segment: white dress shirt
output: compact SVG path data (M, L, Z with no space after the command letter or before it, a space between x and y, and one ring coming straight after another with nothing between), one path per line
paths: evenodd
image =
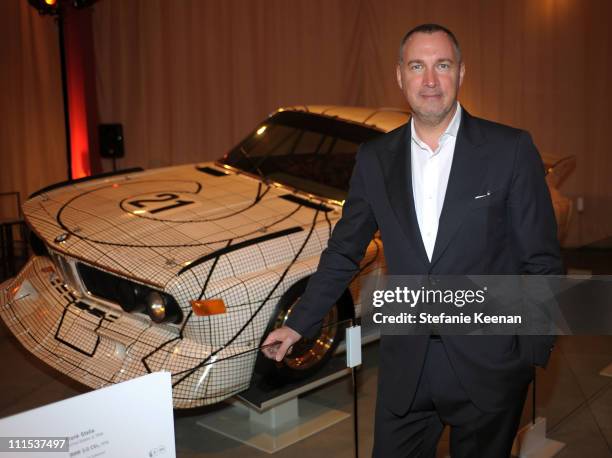
M439 221L445 196L455 148L456 140L461 118L461 105L457 102L456 112L444 133L439 137L438 148L434 151L424 142L419 138L414 126L414 122L411 123L411 163L413 192L416 214L421 235L429 260L431 261L437 235Z

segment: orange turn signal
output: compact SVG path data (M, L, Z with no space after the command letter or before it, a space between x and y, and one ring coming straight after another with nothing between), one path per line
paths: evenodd
M226 311L226 307L224 301L221 299L207 299L205 300L191 300L191 305L194 313L198 316L206 316L225 313Z
M11 300L14 300L21 287L21 283L16 283L10 290L10 296Z

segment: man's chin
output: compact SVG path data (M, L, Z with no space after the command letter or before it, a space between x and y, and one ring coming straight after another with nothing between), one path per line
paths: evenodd
M420 121L428 125L436 126L443 122L448 115L452 109L423 110L414 110L413 108L412 112L415 117Z
M423 112L419 113L415 112L414 114L417 119L423 123L429 125L434 126L438 125L445 120L446 114L437 112L435 113L431 113Z

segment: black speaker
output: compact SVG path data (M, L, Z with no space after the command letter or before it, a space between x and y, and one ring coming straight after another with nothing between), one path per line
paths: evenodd
M100 156L104 158L120 158L124 157L124 151L123 132L121 124L99 124Z

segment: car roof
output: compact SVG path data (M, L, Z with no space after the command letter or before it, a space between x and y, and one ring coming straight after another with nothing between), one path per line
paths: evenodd
M278 111L299 111L332 117L363 125L368 127L372 127L383 131L388 132L408 122L410 114L408 111L395 108L377 108L348 106L326 105L299 105L280 108Z
M329 105L299 105L297 106L290 106L281 108L276 111L298 111L305 112L337 118L369 127L376 128L384 132L388 132L408 122L410 115L409 111L396 108L384 107L378 108L351 106ZM572 160L575 160L574 156L562 156L540 152L543 161L545 166L549 172L554 168L561 169L561 165L572 168Z

